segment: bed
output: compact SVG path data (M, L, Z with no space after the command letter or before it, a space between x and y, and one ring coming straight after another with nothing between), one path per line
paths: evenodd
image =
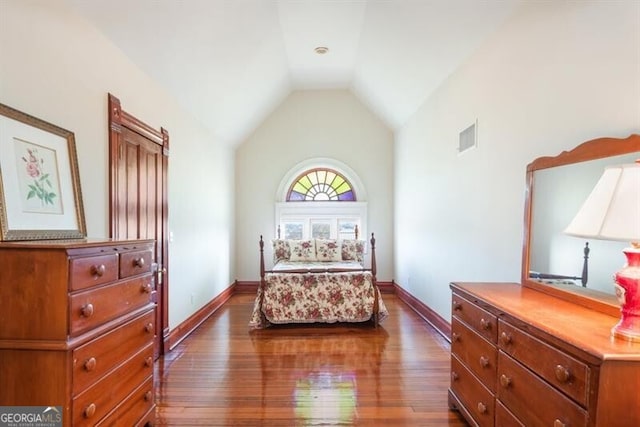
M370 242L371 268L365 268L364 263L365 241L356 239L350 240L318 239L294 240L272 239L274 265L271 270L265 270L263 236L259 240L260 256L260 281L249 326L254 329L264 328L274 324L307 323L363 322L372 321L376 328L388 315L388 311L382 299L376 280L375 238L372 232Z
M586 242L583 251L583 264L582 271L580 276L565 275L545 273L537 271L529 270L529 278L543 283L559 285L578 285L578 280L581 286L586 288L588 283L589 259L590 248L588 242Z

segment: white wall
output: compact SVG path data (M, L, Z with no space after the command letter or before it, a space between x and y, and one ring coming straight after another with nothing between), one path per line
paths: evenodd
M526 165L538 156L557 154L586 140L602 136L624 137L640 131L640 2L631 0L614 2L528 2L429 98L395 137L395 281L446 319L450 319L450 291L447 284L452 281L520 281L525 173ZM456 151L458 133L478 118L479 148L460 155Z
M259 259L258 238L263 234L265 241L265 262L271 261L270 240L274 237L275 205L279 183L289 170L304 160L319 157L336 159L352 168L365 186L368 198L368 231L376 234L376 255L379 279L385 281L393 279L392 261L393 251L393 135L380 120L365 107L347 90L294 91L236 151L236 240L237 244L236 261L237 279L245 281L259 280Z
M111 92L121 100L124 109L157 128L165 126L170 135L169 199L170 211L169 226L175 237L170 247L170 291L169 322L172 329L231 284L233 209L233 151L220 143L200 124L178 107L175 101L157 86L115 47L60 0L27 1L0 1L0 102L74 132L77 150L88 235L92 237L108 237L108 146L107 93Z

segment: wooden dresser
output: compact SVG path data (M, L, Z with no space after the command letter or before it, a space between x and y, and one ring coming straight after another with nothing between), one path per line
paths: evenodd
M461 412L472 426L577 427L640 427L640 344L610 338L610 330L618 319L520 285L511 283L452 283L451 385L449 391L449 406Z
M98 425L103 426L126 426L153 425L155 417L153 378L154 305L151 301L154 240L123 241L95 240L63 241L0 243L0 406L62 406L64 426Z

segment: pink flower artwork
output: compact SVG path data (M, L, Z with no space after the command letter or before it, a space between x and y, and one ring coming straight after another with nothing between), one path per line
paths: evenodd
M53 205L57 196L51 180L50 173L45 173L45 162L43 158L39 156L37 148L26 148L27 155L21 157L25 164L26 174L34 180L28 184L28 191L26 195L27 200L37 197L43 206L48 205Z

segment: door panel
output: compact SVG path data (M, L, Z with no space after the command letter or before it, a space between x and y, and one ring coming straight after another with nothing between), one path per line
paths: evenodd
M167 274L168 254L168 234L167 230L168 208L167 199L168 137L166 130L157 131L122 110L118 99L110 94L109 98L110 146L110 234L113 239L154 239L156 243L153 268L155 272L153 284L152 299L157 304L156 313L156 337L154 351L156 357L165 351L168 340L168 278Z

